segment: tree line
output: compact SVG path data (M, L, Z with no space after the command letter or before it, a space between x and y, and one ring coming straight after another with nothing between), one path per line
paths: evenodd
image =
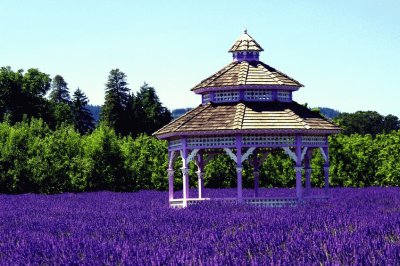
M82 90L78 89L70 96L68 85L62 76L57 75L52 79L46 74L34 69L13 71L8 67L2 67L0 74L0 193L52 193L106 190L117 191L133 191L143 189L166 190L168 186L167 173L167 143L149 135L171 120L171 113L161 103L153 87L145 84L134 94L128 87L125 74L118 69L111 70L107 78L105 88L105 100L100 116L100 123L96 127L91 113L88 108L88 99ZM360 112L350 114L342 113L334 119L343 129L342 134L330 137L331 185L336 186L400 186L400 144L399 119L392 115L384 116L372 111ZM281 150L277 150L262 164L260 176L260 185L266 187L295 187L295 175L292 161ZM205 187L236 187L235 166L228 156L219 155L205 167ZM313 167L312 180L313 184L319 187L323 185L323 158L317 149L311 162ZM243 186L251 188L253 185L252 168L246 163L244 167ZM178 162L175 166L176 176L175 188L181 190L182 184L180 166ZM196 187L196 166L190 163L190 186Z
M50 127L53 131L63 125L71 125L82 135L88 134L94 130L96 124L88 105L89 101L84 92L78 87L71 97L68 84L61 75L56 75L52 80L48 74L41 72L37 69L32 68L25 72L22 70L14 71L9 67L0 67L0 121L9 121L11 125L24 120L34 118L40 119ZM112 127L119 136L136 136L142 133L150 134L172 120L171 112L163 106L158 97L154 88L145 83L135 95L128 87L126 74L118 69L112 69L109 74L105 87L105 101L100 116L100 123Z

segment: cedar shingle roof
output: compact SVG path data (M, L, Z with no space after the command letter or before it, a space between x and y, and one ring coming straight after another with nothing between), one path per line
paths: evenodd
M211 103L199 106L155 132L154 135L162 135L172 133L181 133L219 131L223 134L223 131L228 130L302 130L325 130L338 133L341 129L320 115L295 102L286 103L274 101L267 104L263 103L248 102L216 104Z
M303 87L303 85L297 81L272 67L260 61L250 61L252 62L245 61L237 62L239 61L234 61L219 71L192 88L192 92L202 88L211 87L221 87L245 85L269 85L274 86L279 85L299 87Z
M230 49L229 52L252 51L264 51L262 47L248 34L246 29L243 34L241 34Z

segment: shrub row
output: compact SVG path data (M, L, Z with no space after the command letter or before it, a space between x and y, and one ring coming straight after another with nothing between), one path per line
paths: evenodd
M23 122L12 125L5 122L0 124L0 193L53 193L107 190L116 191L133 191L143 189L166 190L168 186L167 173L167 146L165 141L161 141L150 136L142 135L134 139L130 137L118 137L113 130L101 124L92 134L82 136L70 126L63 126L54 131L49 129L43 121L34 119L29 122ZM368 135L335 136L330 139L331 182L332 186L400 186L400 132L395 131L389 134L377 135L375 139ZM292 187L296 184L292 161L282 152L277 151L264 162L260 175L260 185L267 187ZM236 187L235 164L226 156L218 156L205 167L205 187ZM313 186L323 186L323 158L317 149L311 163L314 169L312 176ZM244 166L243 187L253 187L252 168L246 163ZM180 189L182 185L179 159L175 166L176 173L175 188ZM194 188L197 184L195 164L190 163L190 183Z

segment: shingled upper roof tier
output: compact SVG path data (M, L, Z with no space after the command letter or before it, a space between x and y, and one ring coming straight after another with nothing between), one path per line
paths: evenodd
M286 86L299 87L304 87L301 83L276 69L260 61L233 61L225 67L211 76L201 82L190 90L195 91L203 88L212 87L224 87L246 85Z
M334 133L339 133L340 128L319 114L310 110L294 101L289 103L275 101L268 104L252 102L226 103L220 104L209 103L205 105L201 105L165 126L153 134L160 136L172 134L175 135L183 135L192 133L207 134L213 134L218 132L218 134L231 133L241 133L244 131L249 132L268 131L305 132L318 132L327 134Z
M230 49L229 52L249 51L256 51L261 52L259 51L264 51L262 47L247 33L247 30L244 30L244 33L239 36L239 38L238 38Z

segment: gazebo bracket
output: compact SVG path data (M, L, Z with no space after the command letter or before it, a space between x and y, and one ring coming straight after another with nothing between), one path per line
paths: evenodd
M327 161L328 163L328 159L327 155L322 147L319 148L323 157L326 163Z
M235 162L237 162L237 158L235 154L233 153L231 149L227 148L224 148L224 150L231 159Z
M198 153L199 149L193 149L186 159L186 163L188 163L193 160L197 153Z
M242 155L241 160L240 164L241 163L243 163L253 152L256 148L255 147L251 147ZM230 148L224 148L224 150L229 157L236 163L238 163L237 158L237 157L232 151Z
M257 147L250 147L243 155L241 159L242 164L246 159L248 159L248 158L253 152L256 148Z
M169 161L169 169L173 169L173 166L176 159L176 151L171 151Z
M283 149L286 153L292 160L296 162L297 161L297 157L295 153L288 147L283 147Z
M288 154L291 159L295 162L297 162L297 158L296 153L292 151L289 147L283 147L283 151L284 150L286 154ZM307 152L308 148L309 147L304 147L302 150L301 156L301 160L302 162ZM324 158L326 157L324 152L323 151L321 147L321 151L322 150Z
M304 147L301 154L301 160L302 162L307 152L308 148L309 147Z

